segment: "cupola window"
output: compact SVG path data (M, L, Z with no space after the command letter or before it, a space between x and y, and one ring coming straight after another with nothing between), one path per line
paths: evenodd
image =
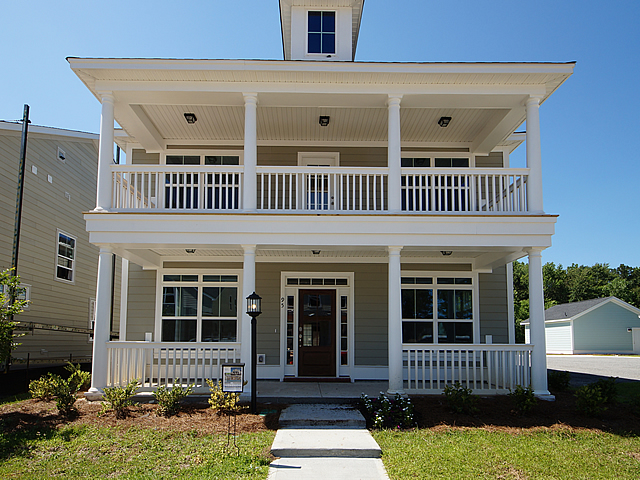
M335 54L336 50L335 45L335 12L331 11L308 11L308 53L323 54Z

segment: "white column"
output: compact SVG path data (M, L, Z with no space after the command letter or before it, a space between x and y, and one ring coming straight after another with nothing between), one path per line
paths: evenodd
M257 105L258 101L256 93L244 93L245 109L244 151L244 171L243 194L243 209L248 212L255 211L257 207L256 189L257 185L256 171L257 159Z
M506 266L507 286L507 296L508 318L508 338L509 344L515 344L515 320L513 280L513 263L509 262Z
M104 387L107 385L107 364L108 360L107 351L107 343L110 339L111 290L112 266L112 250L101 246L98 261L98 270L96 300L96 319L94 327L91 385L86 397L96 397L101 395Z
M527 198L529 211L533 213L543 213L543 195L542 182L541 147L540 126L539 113L540 97L532 96L526 101L526 160L529 171L527 186Z
M388 274L388 338L389 394L404 393L403 388L402 351L401 320L402 316L401 297L401 246L388 246L389 257Z
M388 165L389 171L388 178L389 212L401 212L401 140L400 117L400 103L403 95L390 95L387 102L388 108Z
M110 92L101 94L102 110L101 117L97 183L97 192L96 207L94 211L107 211L111 208L112 196L112 184L111 171L110 167L113 162L114 128L114 97Z
M255 291L255 259L256 245L241 245L244 251L242 299L238 301L239 315L241 319L240 333L241 351L241 358L245 365L245 379L250 379L252 374L251 369L251 317L246 314L246 298ZM244 390L245 394L251 394L251 382L248 382Z
M120 318L119 337L119 341L126 341L127 320L128 306L128 291L129 269L129 260L123 258L121 261L121 277L120 290L121 288L120 297Z
M528 249L529 273L529 310L530 332L531 342L534 346L532 356L532 372L531 385L536 396L549 396L547 380L546 345L545 339L544 302L542 264L541 249L535 248Z

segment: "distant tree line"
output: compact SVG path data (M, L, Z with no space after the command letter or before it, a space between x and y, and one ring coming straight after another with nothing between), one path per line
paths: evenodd
M545 309L549 308L555 305L599 298L614 296L640 309L640 268L627 266L623 264L616 268L612 268L607 264L596 264L592 266L588 266L573 264L565 269L561 264L557 265L551 262L543 265L543 277ZM520 322L529 318L528 264L516 260L513 264L514 304L516 328L516 342L524 343L524 330L520 326Z

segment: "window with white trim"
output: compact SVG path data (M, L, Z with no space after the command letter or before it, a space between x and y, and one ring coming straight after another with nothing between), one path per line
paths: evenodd
M162 305L161 342L235 342L237 338L238 312L237 306L238 282L238 275L187 274L183 275L175 274L164 274L162 288Z
M56 279L70 283L74 283L75 279L76 253L76 238L59 230L57 232L56 275Z
M401 280L402 324L402 343L474 343L474 312L473 303L474 287L472 277L407 277L403 276Z
M336 54L336 11L308 11L307 48L307 53L314 54Z

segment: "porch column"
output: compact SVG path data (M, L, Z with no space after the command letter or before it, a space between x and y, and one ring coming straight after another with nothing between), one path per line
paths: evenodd
M539 113L540 97L532 96L526 102L526 160L529 171L527 186L527 200L529 212L534 213L543 213L543 199L542 178L541 155L541 147L540 126Z
M389 171L388 178L388 193L389 197L388 202L390 212L396 213L401 211L401 140L400 117L400 103L403 95L390 95L387 102L388 108L388 167Z
M103 389L107 384L107 365L108 361L107 350L107 343L110 339L111 290L112 268L112 258L113 254L111 248L101 247L98 262L98 271L95 312L96 310L96 317L94 326L91 387L87 393L88 398L96 398L101 396Z
M388 394L404 393L403 388L402 351L401 320L402 316L401 297L401 246L389 246L388 251L389 255L388 290L388 354L389 376L389 385Z
M110 92L101 94L102 109L100 130L99 151L97 179L97 189L96 212L107 211L111 208L111 200L112 182L110 166L113 162L114 128L114 97Z
M256 189L257 185L256 171L257 159L257 93L244 93L245 109L244 151L244 171L243 194L243 207L244 211L252 212L257 209Z
M550 395L548 390L547 379L546 347L545 336L544 309L543 279L542 268L541 249L537 248L532 248L528 250L529 269L529 310L530 334L531 342L534 346L532 354L532 366L531 385L536 396L542 397L546 397Z
M245 364L245 374L247 380L251 379L253 374L251 370L251 317L246 314L246 304L245 299L255 291L255 259L256 245L241 245L244 251L242 301L238 303L238 309L242 304L242 310L239 316L242 320L241 322L240 337L241 347L240 345L241 359ZM245 387L245 394L251 394L251 382L249 381Z

